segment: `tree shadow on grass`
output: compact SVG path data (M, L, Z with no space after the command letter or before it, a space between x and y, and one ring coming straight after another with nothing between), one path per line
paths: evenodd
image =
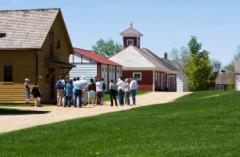
M4 108L0 108L0 116L3 115L24 115L39 114L45 114L51 112L49 111L41 111L27 110L20 110L14 109Z

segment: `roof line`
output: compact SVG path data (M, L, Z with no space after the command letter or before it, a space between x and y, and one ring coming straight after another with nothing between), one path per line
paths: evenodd
M20 11L35 11L48 10L60 10L60 8L37 8L35 9L21 9L13 10L15 9L11 10L12 9L8 10L0 10L0 12L7 12Z

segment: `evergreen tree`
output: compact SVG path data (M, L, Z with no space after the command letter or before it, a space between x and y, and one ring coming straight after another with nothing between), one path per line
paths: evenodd
M215 79L215 76L213 72L213 67L209 58L209 52L205 50L201 51L201 47L202 47L201 43L198 43L196 37L191 37L191 38L188 44L188 48L190 52L191 56L190 60L185 64L184 70L188 77L189 87L189 89L193 91L204 90L209 89L209 88L213 83Z

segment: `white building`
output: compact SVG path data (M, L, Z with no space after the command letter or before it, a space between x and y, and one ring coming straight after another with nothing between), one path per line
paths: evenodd
M69 73L70 78L79 77L83 77L87 79L93 78L96 79L103 78L107 87L111 80L117 81L118 78L122 76L122 67L121 65L110 60L104 57L83 49L78 48L74 48L74 55L70 55L69 61L70 63L75 65L76 67L72 69Z

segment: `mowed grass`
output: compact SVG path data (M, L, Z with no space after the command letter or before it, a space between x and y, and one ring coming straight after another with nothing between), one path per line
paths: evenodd
M240 153L240 93L236 92L212 92L198 92L182 98L172 103L161 105L157 105L139 108L134 108L131 110L106 114L89 118L85 118L32 128L0 135L0 157L15 157L19 156L28 157L63 157L77 156L82 157L93 157L97 156L108 157L150 157L154 156L159 157L180 157L184 156L195 157L237 157Z

